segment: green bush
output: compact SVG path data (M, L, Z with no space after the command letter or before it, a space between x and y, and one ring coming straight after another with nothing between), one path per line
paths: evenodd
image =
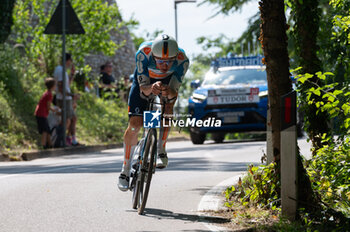
M27 128L18 120L18 116L14 113L11 107L8 103L6 96L4 96L5 91L4 90L4 86L2 82L0 82L0 92L3 94L0 94L0 109L1 107L0 116L0 145L1 143L0 152L7 152L10 147L15 149L29 144L24 141L30 140L28 135Z
M80 100L78 101L77 114L78 118L77 131L77 135L84 140L85 143L112 143L121 142L123 139L123 134L126 128L128 120L127 106L126 104L115 99L113 100L103 100L102 98L98 98L94 95L87 93L82 93Z
M243 180L240 179L237 186L232 186L226 189L225 193L227 202L224 204L229 208L233 206L233 202L236 201L240 202L244 205L251 205L270 208L275 209L280 204L279 199L278 193L280 188L280 184L278 176L276 173L275 163L272 163L268 165L262 165L258 167L254 167L253 165L250 165L246 176L244 176Z
M0 106L1 110L0 117L0 132L1 150L17 149L22 148L31 148L34 144L36 128L36 123L33 116L35 104L34 95L32 91L36 90L35 84L24 86L25 82L23 73L27 72L26 75L30 74L31 65L27 66L25 59L20 58L16 52L7 45L1 45L0 50L0 60L3 60L0 64Z
M337 127L332 131L337 133L337 137L333 134L327 136L326 134L320 135L324 146L316 151L316 153L308 163L307 169L313 188L319 195L323 203L328 207L341 212L350 218L350 144L349 146L350 139L349 135L350 129L350 98L349 85L335 82L321 87L309 80L314 76L310 74L297 75L298 81L302 84L309 82L315 86L306 92L309 105L314 105L318 108L318 112L327 112L331 118L336 122ZM319 72L315 74L319 80L328 80L333 74L328 72L324 73ZM310 100L312 95L322 96L322 100L318 101Z
M310 160L307 170L313 185L314 190L318 192L322 199L323 203L332 208L343 213L348 217L350 217L350 148L349 144L350 140L348 137L345 143L337 144L332 142L330 146L325 146L317 151L317 155Z

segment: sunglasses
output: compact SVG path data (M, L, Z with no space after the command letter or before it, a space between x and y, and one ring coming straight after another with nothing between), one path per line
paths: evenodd
M163 60L155 58L154 59L157 64L165 64L169 65L171 63L175 61L175 59L171 59Z

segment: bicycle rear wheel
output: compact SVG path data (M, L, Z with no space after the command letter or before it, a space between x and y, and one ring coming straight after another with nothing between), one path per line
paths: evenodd
M140 202L139 206L138 211L139 214L143 214L147 201L149 191L154 167L156 153L157 143L157 133L155 129L150 129L147 134L144 147L144 150L141 169L141 175L139 183L139 196Z
M137 170L136 170L133 177L133 183L135 180L135 186L133 186L133 190L132 203L132 207L133 209L137 209L137 207L141 204L140 199L140 182L138 176L140 172Z

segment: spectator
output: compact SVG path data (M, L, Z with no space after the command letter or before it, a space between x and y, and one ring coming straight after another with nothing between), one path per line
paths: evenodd
M104 64L100 66L100 75L102 76L105 71L105 65ZM100 78L101 78L101 77L100 76Z
M70 139L71 144L74 146L80 145L80 144L76 139L76 128L77 118L76 114L77 100L78 100L80 96L79 94L75 94L74 96L73 94L73 110L74 114L72 118L71 117L71 122L69 127L68 130L68 135L67 137L69 142Z
M100 83L101 90L101 94L102 96L107 92L112 92L113 89L113 92L117 92L117 88L115 79L112 75L113 68L112 63L108 61L106 64L101 66Z
M66 53L66 62L65 66L67 71L70 67L70 76L66 71L65 76L65 87L66 95L65 99L66 105L66 127L68 131L66 139L66 145L70 146L71 145L78 145L80 144L76 141L75 130L77 118L73 106L73 100L76 101L78 97L71 92L70 86L73 82L74 79L75 69L71 55L68 53ZM57 101L57 105L61 108L63 108L63 81L62 77L63 67L62 65L58 65L55 69L54 74L55 79L57 82L58 89L56 96Z
M56 83L54 79L50 77L45 79L45 85L47 89L42 96L39 101L39 102L36 107L34 115L36 116L36 118L38 126L38 130L41 135L41 144L44 149L51 148L52 146L50 135L50 129L47 117L48 117L49 113L49 110L55 112L59 111L51 106L51 105L53 97L52 92L56 87Z

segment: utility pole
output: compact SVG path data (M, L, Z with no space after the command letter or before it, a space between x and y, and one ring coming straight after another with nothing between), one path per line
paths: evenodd
M184 3L194 3L197 1L195 0L174 0L175 17L175 38L178 43L178 36L177 19L177 4ZM177 104L176 109L178 110L176 110L179 115L180 113L180 97L178 94L177 99Z
M86 34L72 6L68 0L60 0L60 1L57 7L48 24L45 29L44 34L58 34L62 35L62 75L63 87L62 91L63 99L62 120L63 124L64 132L63 146L65 146L66 132L66 101L66 85L68 84L66 78L66 35L73 34Z
M197 1L195 0L174 0L175 17L175 37L176 41L178 40L178 36L177 21L177 4L184 3L194 3Z

